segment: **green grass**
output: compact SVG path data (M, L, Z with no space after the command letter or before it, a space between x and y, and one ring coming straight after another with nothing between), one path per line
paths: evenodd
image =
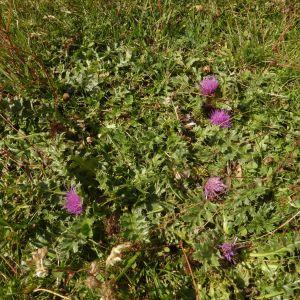
M296 1L177 1L25 0L0 1L0 168L1 172L0 189L0 293L1 299L132 299L295 299L300 296L299 283L299 207L299 169L300 79L299 6ZM209 74L216 74L220 87L214 101L216 107L231 110L232 128L223 130L211 125L201 106L206 100L199 92L199 80ZM210 176L220 176L229 187L229 192L217 201L205 200L202 187ZM63 209L65 192L74 184L84 203L84 213L76 218ZM240 248L234 265L226 264L217 246L236 239ZM47 246L48 252L43 261L49 274L43 278L36 276L36 265L29 263L35 250ZM123 252L121 261L110 267L104 266L112 248L127 242L132 243ZM192 128L186 128L187 113L197 124ZM71 98L63 100L64 92L69 92Z

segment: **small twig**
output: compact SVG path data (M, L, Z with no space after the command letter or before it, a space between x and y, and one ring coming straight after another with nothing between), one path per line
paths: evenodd
M258 239L265 237L269 235L275 234L274 233L282 228L289 223L294 219L300 214L300 209L298 212L282 224L280 226L273 230L255 239L255 240Z
M172 105L174 109L175 114L177 119L177 120L181 121L180 120L178 113L178 106L175 106L173 101L171 100L172 101Z
M12 13L13 9L12 5L12 1L10 0L9 3L9 9L7 14L8 14L7 18L6 29L5 27L6 32L9 32L12 18Z
M63 299L69 300L73 300L69 297L67 297L62 295L50 290L41 288L38 288L36 289L32 292L37 292L42 291L47 292L51 294L55 295Z
M0 275L4 277L5 281L6 280L8 279L6 275L0 271Z
M54 85L53 80L53 79L49 74L49 73L44 64L34 53L31 53L36 62L40 67L43 71L48 81L49 85L50 88L54 97L54 108L57 109L58 101L58 95L57 90Z
M3 261L4 259L4 261L9 267L13 272L16 276L17 272L16 270L5 257L1 255L2 256L0 256Z
M161 0L158 0L157 3L157 7L160 12L162 12L162 9Z
M201 299L199 293L198 287L196 283L192 269L184 248L182 244L182 241L179 242L179 246L181 249L183 254L189 270L190 275L191 275L194 288L196 296L196 300L200 300Z
M178 113L178 106L175 106L173 101L174 95L174 94L173 92L171 96L170 94L170 102L171 102L174 109L175 114L177 119L177 120L181 121L180 120Z
M284 41L285 37L288 32L293 26L292 22L290 21L285 27L283 31L281 33L277 41L276 42L274 46L273 44L272 50L276 52L278 52L278 48L282 43Z
M286 221L280 225L280 226L273 230L263 235L249 240L252 241L258 240L260 239L273 234L285 226L298 216L300 213L300 209L299 211ZM243 241L238 244L243 244L248 242L247 240L245 241Z

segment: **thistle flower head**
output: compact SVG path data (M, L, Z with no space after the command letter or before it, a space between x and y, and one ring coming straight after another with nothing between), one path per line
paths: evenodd
M204 192L206 199L210 199L211 200L216 198L227 191L227 187L222 181L219 177L212 177L208 179L204 186Z
M200 87L202 95L206 96L213 95L216 90L217 89L219 85L218 81L215 76L211 75L212 76L207 76L203 78L203 79L200 83Z
M222 128L227 128L231 127L231 123L230 116L225 110L214 110L211 115L210 118L210 122L213 124L218 126Z
M83 209L82 202L80 197L76 192L75 188L73 187L71 187L69 191L66 195L66 200L64 208L71 214L78 215L82 213Z
M219 244L220 251L224 259L230 263L234 263L234 256L236 255L236 251L238 247L236 245L236 241L237 239L234 240L234 241L230 243L226 243L226 242L220 245Z

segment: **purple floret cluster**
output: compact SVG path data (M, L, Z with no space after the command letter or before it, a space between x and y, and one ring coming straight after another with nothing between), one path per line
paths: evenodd
M69 191L68 191L66 195L65 204L64 208L71 214L78 215L82 213L83 212L83 208L82 203L80 196L76 193L76 191L74 187L71 187Z
M207 96L213 96L219 85L219 83L216 77L212 75L213 76L208 76L204 77L202 81L200 83L200 88L202 95Z
M212 177L208 179L204 186L204 192L206 199L212 200L219 197L219 196L223 194L227 191L227 187L222 181L219 177Z
M230 115L224 110L214 110L211 115L210 118L211 123L214 125L216 125L222 128L227 128L231 127Z
M230 263L234 263L234 257L236 253L236 246L235 242L233 243L227 243L225 242L219 246L222 256L226 261Z

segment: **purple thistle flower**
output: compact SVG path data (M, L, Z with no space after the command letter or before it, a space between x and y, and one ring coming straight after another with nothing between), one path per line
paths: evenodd
M222 128L227 128L231 127L231 123L230 116L225 110L214 110L211 115L210 118L210 122L213 124L218 126Z
M206 199L210 199L211 200L216 198L227 191L227 187L222 181L219 177L212 177L208 179L204 186L204 192Z
M71 214L78 215L82 213L83 209L83 208L80 196L76 193L75 188L72 186L69 191L69 192L66 193L66 200L64 208Z
M200 83L200 87L202 95L206 96L213 95L215 91L218 87L219 85L218 81L215 76L211 75L212 76L207 76L203 78L203 79Z
M235 263L234 258L235 254L236 256L236 251L237 247L236 246L236 242L237 238L231 243L224 243L220 245L219 244L220 251L224 259L230 263Z

